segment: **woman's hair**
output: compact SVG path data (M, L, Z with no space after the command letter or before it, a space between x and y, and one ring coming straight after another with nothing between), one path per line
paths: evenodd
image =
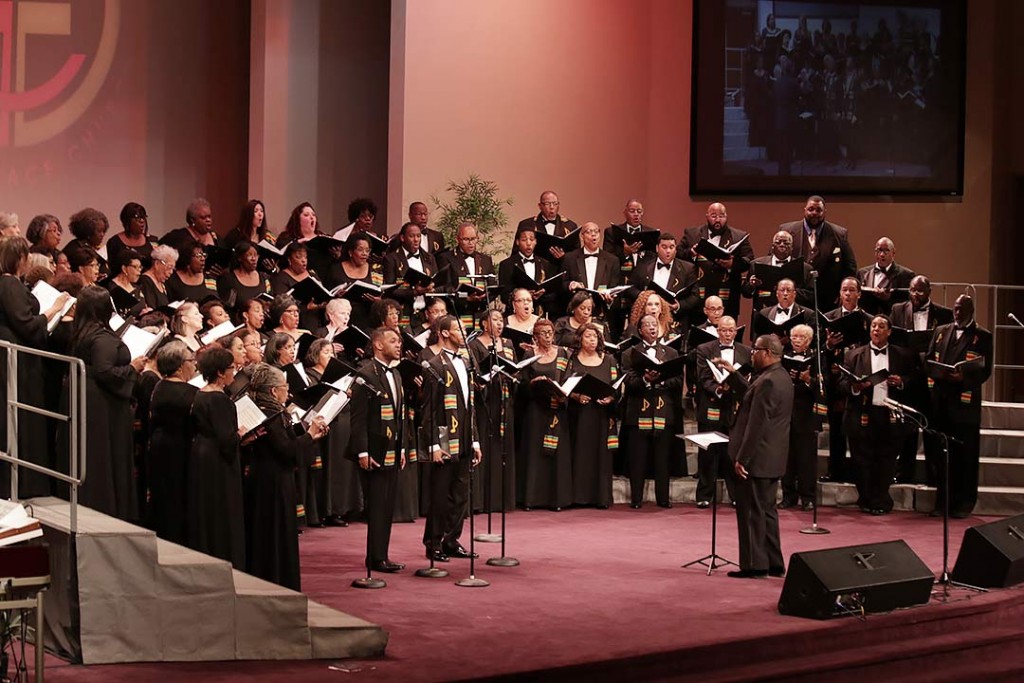
M109 222L105 214L93 208L85 208L72 215L69 221L69 228L74 237L90 243L95 235L106 231L109 227Z
M126 248L118 252L114 264L114 274L121 274L122 270L134 261L139 261L141 265L141 257L139 253L133 249L129 248Z
M68 259L69 265L72 271L79 272L82 267L89 265L95 262L98 263L99 259L97 252L90 247L84 246L80 246L64 252Z
M173 263L176 266L179 256L178 250L168 245L157 245L152 250L151 257L154 262L157 261Z
M256 249L256 245L252 242L247 240L241 240L234 245L232 252L232 256L230 266L232 269L236 269L240 268L242 261L248 252Z
M184 315L189 311L191 307L196 307L197 311L199 306L195 303L190 301L186 301L179 306L175 311L170 322L170 328L172 333L176 335L184 335L185 331L184 326Z
M297 239L288 242L284 248L282 259L287 262L293 254L300 251L308 253L308 247L306 243L297 241Z
M177 373L191 353L186 345L181 340L172 340L161 346L158 350L156 356L157 369L161 376L167 377Z
M535 323L533 329L533 335L536 336L540 328L548 327L554 330L554 325L549 319L543 318L539 318Z
M297 240L302 237L300 225L300 216L302 212L306 207L313 208L309 202L302 202L293 209L288 220L284 230L285 234L289 236L292 240ZM290 245L295 242L289 242Z
M242 207L238 221L234 229L241 234L246 236L250 234L251 227L255 212L256 205L262 207L264 211L263 219L261 223L257 228L257 232L256 236L258 240L266 239L267 228L266 205L260 200L256 199L252 199Z
M50 282L53 276L53 272L48 265L37 265L30 265L23 277L25 285L31 289L40 281ZM40 256L39 254L31 254L28 256Z
M199 372L208 383L218 379L216 378L234 365L234 358L231 352L219 345L210 345L199 350L196 360Z
M602 329L597 325L593 323L585 323L577 328L575 335L575 347L579 350L582 346L582 338L584 333L589 330L593 330L597 334L598 342L596 351L599 355L603 355L605 350L604 343L604 335Z
M346 299L340 298L333 298L327 302L325 313L328 316L342 312L346 307L351 314L352 309L351 302Z
M179 253L175 266L175 270L184 270L188 269L194 256L197 251L203 251L203 246L197 242L189 241L184 245Z
M96 285L90 285L83 288L77 298L75 317L73 326L71 347L75 348L80 342L96 331L110 329L109 322L114 310L109 291Z
M29 269L32 269L41 267L46 269L52 273L51 266L53 262L51 257L45 254L30 251L28 255L28 265Z
M266 344L264 352L264 358L269 364L276 365L279 363L279 357L281 349L290 341L292 341L292 337L285 333L273 333L270 337Z
M8 236L0 239L0 273L15 275L23 259L27 257L29 253L29 242L23 237L19 235Z
M325 346L331 346L332 342L322 338L318 338L311 343L303 362L306 367L311 367L318 364L320 354Z
M58 227L59 232L63 230L59 219L55 216L48 214L41 214L34 217L29 224L26 230L26 237L33 246L41 243L48 227L51 223L55 223Z
M593 299L589 293L585 291L577 291L571 298L567 307L567 312L570 316L574 314L575 310L586 301L589 300L593 303Z
M370 198L355 198L349 205L347 211L348 219L350 223L355 222L360 216L364 210L369 212L376 217L378 209L375 203Z
M271 323L276 326L280 325L282 316L287 309L293 306L299 307L297 300L289 294L280 294L275 296L273 301L270 305L268 311Z
M243 313L250 313L253 306L257 304L264 308L265 306L263 300L254 297L243 301L237 308L239 315Z
M208 324L209 322L210 316L212 309L219 306L227 313L227 308L221 300L216 298L208 298L200 307L200 312L202 316L204 324Z
M351 234L346 242L345 248L348 254L355 251L357 243L364 242L372 248L372 243L370 238L364 231Z
M370 317L371 327L382 327L385 323L390 310L395 310L401 317L402 306L393 299L381 298L371 304Z
M63 272L55 277L51 285L60 292L66 292L72 296L77 298L79 294L85 285L84 278L80 273L74 272Z
M132 220L139 217L147 215L146 209L142 205L135 202L128 202L122 208L119 215L119 220L122 225L125 232L127 232ZM148 222L147 224L143 234L148 233Z
M636 326L641 316L644 315L646 304L649 298L657 293L650 290L644 290L639 295L634 303L629 316L629 321L631 325ZM663 328L668 329L671 325L671 311L666 303L662 299L661 313L659 317L659 326Z
M271 390L276 387L288 385L285 375L279 368L264 362L256 364L253 368L248 386L248 393L256 402L278 406L282 405L273 395Z

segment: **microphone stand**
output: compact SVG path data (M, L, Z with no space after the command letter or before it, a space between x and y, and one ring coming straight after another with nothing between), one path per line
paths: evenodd
M484 479L483 489L484 493L484 504L486 508L487 520L487 532L476 536L475 540L482 542L491 543L503 542L504 526L504 488L502 490L502 534L494 534L492 530L492 518L491 469L490 457L488 458L487 469L487 474ZM492 371L492 380L498 377L497 352L496 347L497 339L492 335L491 344L489 350L489 355ZM499 437L502 441L501 485L504 487L504 444L503 438L500 434L500 429L503 422L503 417L499 411ZM504 402L502 398L499 410L503 407ZM487 297L485 284L485 299ZM498 389L500 394L500 382Z
M505 421L505 401L501 391L502 382L498 382L499 399L499 430L501 461L501 475L500 479L501 491L501 533L499 537L501 544L501 556L489 558L486 562L487 565L502 567L514 567L520 564L519 560L506 554L506 543L507 533L506 529L507 491L506 483L507 463L507 453L505 437L500 431ZM493 379L500 378L502 374L511 381L513 386L518 380L514 376L495 366Z
M352 581L351 587L362 589L381 589L387 586L386 582L383 579L372 577L371 564L369 560L369 551L368 553L368 560L366 564L366 576ZM372 530L373 526L370 521L367 517L367 549L373 548L373 540Z
M474 480L473 473L476 468L471 461L470 464L470 475L468 484L469 492L468 501L470 529L470 547L469 551L470 555L470 573L468 577L457 581L454 584L460 587L486 587L490 585L489 581L475 577L475 561L476 557L474 532L473 497L472 493Z
M812 270L811 275L813 283L815 338L817 342L816 364L817 368L817 379L819 390L819 395L822 401L826 400L823 381L822 354L824 347L821 336L821 331L818 292L818 272ZM798 530L801 534L819 535L831 533L829 529L818 526L818 511L821 506L822 496L822 487L818 477L818 469L819 465L816 446L815 451L815 504L812 514L812 525Z

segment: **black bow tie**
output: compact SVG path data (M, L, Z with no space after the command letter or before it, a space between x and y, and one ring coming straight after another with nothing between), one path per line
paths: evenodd
M599 253L594 253L592 254L584 254L584 258L587 259L591 258L595 258L595 259L599 257Z
M929 311L930 307L930 303L926 303L919 308L912 308L913 312L925 312Z
M393 368L387 366L381 365L381 369L385 374L389 375L393 374Z
M721 350L732 350L735 348L731 345L727 345L729 346L723 345L720 346Z
M533 257L523 257L522 260L523 263L533 263L535 262L535 258Z
M873 346L870 347L874 355L882 355L886 354L888 347L877 348Z
M779 315L780 314L786 314L787 316L791 315L792 308L781 308L781 306L778 310Z
M627 230L629 234L635 234L639 232L640 232L641 228L640 226L628 226L627 224Z
M663 263L659 261L657 264L657 269L670 269L672 264L670 263Z
M411 254L406 258L411 259L419 259L421 258L421 254L418 250L417 252Z

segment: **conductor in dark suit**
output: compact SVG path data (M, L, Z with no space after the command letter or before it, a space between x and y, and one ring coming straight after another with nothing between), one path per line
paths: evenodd
M373 357L362 362L357 376L366 384L353 384L352 395L350 456L358 462L367 518L367 567L380 572L396 572L404 568L403 564L391 562L388 556L398 472L406 463L406 437L411 434L403 422L405 398L403 394L401 377L390 366L400 360L402 343L398 333L388 328L377 328L371 334L370 341Z
M781 224L778 228L793 235L793 256L804 259L818 274L818 292L820 308L825 309L836 303L843 278L856 275L857 269L856 259L852 247L849 243L847 229L825 220L826 209L823 198L816 195L808 198L805 205L804 220Z
M894 478L897 458L902 442L913 427L895 420L885 401L889 399L902 403L906 401L905 392L920 371L919 357L912 351L889 343L891 323L887 316L875 315L870 322L870 343L847 350L843 365L858 377L865 377L884 369L889 373L886 379L874 386L867 380L856 382L844 374L840 382L841 392L847 396L844 424L852 456L857 468L856 483L859 495L858 505L863 512L876 515L887 514L892 510L893 502L889 490Z
M491 257L478 250L479 237L476 225L471 221L464 221L457 229L456 238L457 244L454 249L442 252L436 259L438 268L444 271L440 279L443 291L453 293L462 283L479 287L496 284L496 280L476 277L479 276L494 275L494 267ZM466 300L459 300L458 309L460 314L474 317L486 307L487 299L486 294L470 294Z
M657 371L648 370L642 373L639 369L640 355L664 363L677 357L678 353L670 347L657 343L658 319L646 314L637 322L641 343L626 350L622 363L629 373L625 380L625 398L623 416L623 443L628 444L631 508L641 508L648 459L653 458L655 477L655 493L657 504L664 508L670 508L669 489L669 459L673 448L674 434L682 431L682 426L674 421L676 403L681 400L682 376L661 380Z
M479 462L482 457L473 402L472 376L469 364L458 351L465 346L459 322L454 316L445 316L436 323L442 352L428 361L432 372L427 372L425 383L424 419L425 429L431 444L430 504L423 538L428 558L443 562L452 557L467 558L471 555L459 542L468 509L470 468Z
M434 291L434 283L426 287L409 285L403 282L406 271L412 268L429 276L437 275L438 268L433 255L421 249L421 230L415 223L406 223L401 228L398 238L401 245L397 250L387 253L384 258L383 273L385 284L403 283L390 292L388 296L402 305L402 325L415 325L421 322L426 304L425 296Z
M953 305L954 323L937 327L926 357L948 365L981 358L980 367L969 367L954 372L946 378L934 380L930 419L932 425L952 438L949 443L949 510L953 518L967 518L977 502L980 437L982 386L990 377L993 363L993 340L991 332L978 326L974 318L974 306L972 298L962 294ZM936 510L932 514L941 514L946 485L940 475Z
M891 318L894 327L918 332L932 330L939 326L953 322L953 310L930 300L931 288L929 278L918 274L910 281L909 290L910 300L893 304ZM916 459L920 434L915 430L908 435L901 448L897 470L897 481L904 483L919 483L916 473ZM907 404L927 414L930 407L930 399L926 374L922 372L908 390ZM940 463L941 455L933 439L926 439L924 443L928 483L933 485L938 481L935 466ZM926 348L921 354L923 360Z
M560 203L558 196L555 192L549 190L543 192L540 196L538 206L540 213L536 216L524 219L518 224L515 236L516 241L522 231L529 228L536 232L544 232L552 236L563 237L577 229L577 224L571 220L565 218L559 213ZM561 269L561 261L565 254L562 250L553 246L548 254L541 254L541 256L552 261L557 267Z
M780 539L776 498L780 477L785 473L794 396L793 381L780 363L784 349L775 335L757 337L752 350L752 360L755 372L754 379L742 394L736 420L730 434L729 451L737 478L737 520L739 539L739 570L727 573L732 578L754 578L766 576L784 576L785 570ZM736 373L730 373L730 381L737 377Z
M679 249L681 258L693 263L697 269L697 278L701 280L701 288L698 294L702 303L708 296L718 296L724 303L726 315L737 318L739 314L742 290L742 276L755 256L746 232L730 226L728 222L726 208L723 204L715 202L709 205L706 211L706 221L703 225L685 228ZM743 240L729 258L710 261L696 252L696 245L704 238L724 249Z
M867 290L868 296L862 297L862 307L870 314L882 313L888 315L894 303L907 301L909 297L907 293L893 290L906 290L915 276L915 272L895 262L895 245L889 237L882 237L876 242L874 250L876 262L872 265L863 267L857 271L857 277L861 284L863 290Z

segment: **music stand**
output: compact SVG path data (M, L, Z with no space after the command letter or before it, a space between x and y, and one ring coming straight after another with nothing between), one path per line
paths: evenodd
M728 565L739 566L738 564L717 554L717 523L719 454L718 449L711 450L712 445L728 443L729 437L719 432L705 432L694 434L684 435L684 440L694 443L699 449L710 450L712 454L715 477L715 484L711 500L712 520L711 543L710 553L702 557L682 565L684 569L696 564L707 566L707 575L710 576L715 569Z

